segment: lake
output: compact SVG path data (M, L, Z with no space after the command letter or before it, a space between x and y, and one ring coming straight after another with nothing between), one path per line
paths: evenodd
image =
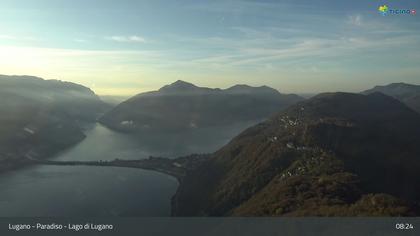
M170 200L177 188L178 184L177 180L170 176L156 172L138 169L117 167L61 166L35 165L4 173L0 175L0 216L24 216L28 217L41 216L170 216ZM251 122L227 127L215 127L203 129L196 129L183 133L143 133L134 136L113 131L97 123L85 132L87 137L81 142L71 148L60 153L51 159L64 161L75 160L87 161L96 160L131 159L140 159L152 156L159 156L173 158L194 153L207 153L215 151L226 143L238 133L251 124Z

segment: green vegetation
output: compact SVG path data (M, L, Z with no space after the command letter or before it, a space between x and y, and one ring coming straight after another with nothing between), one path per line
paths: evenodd
M173 200L173 214L180 216L195 216L199 215L216 216L231 215L242 216L406 216L419 214L417 206L420 200L420 189L413 187L419 184L420 154L420 115L393 98L377 93L366 95L339 93L320 95L292 106L269 120L246 130L235 138L227 145L212 155L210 159L193 171L188 172Z

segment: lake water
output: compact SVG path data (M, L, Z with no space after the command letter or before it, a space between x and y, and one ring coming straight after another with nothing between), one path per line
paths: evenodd
M50 166L36 165L5 173L0 176L0 216L147 216L170 216L170 199L176 190L178 183L175 178L156 172L130 168L107 167L71 166ZM86 132L87 137L83 141L71 148L52 158L56 160L111 160L116 158L123 159L137 159L146 158L150 156L162 156L172 158L193 153L209 153L218 149L251 123L225 127L202 129L197 129L184 134L174 133L170 134L148 133L133 136L112 131L97 123Z

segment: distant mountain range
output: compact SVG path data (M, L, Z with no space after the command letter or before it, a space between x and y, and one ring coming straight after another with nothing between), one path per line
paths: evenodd
M367 95L344 93L326 93L298 103L264 122L247 129L218 151L196 169L189 172L181 182L177 192L172 201L172 213L176 216L405 216L419 215L420 190L417 186L420 181L420 115L407 107L398 100L380 93L374 93Z
M294 94L283 94L267 86L257 87L237 85L227 89L215 89L199 87L183 81L177 81L158 90L137 95L121 103L112 109L88 88L77 84L28 76L0 76L0 171L23 165L31 158L46 158L84 139L83 127L98 120L110 128L125 132L179 132L203 127L218 128L243 122L260 123L247 129L199 164L195 169L188 170L172 200L172 214L177 216L420 216L420 190L416 187L420 181L420 120L419 107L419 86L400 83L376 87L361 94L341 93L327 93L318 95L306 100Z
M414 110L420 113L420 85L415 85L403 83L393 83L388 85L382 86L377 86L371 89L361 92L364 94L369 94L375 92L380 92L393 97L399 100Z
M79 141L84 138L83 127L86 123L95 122L97 117L104 113L110 107L103 102L88 88L77 84L55 80L44 80L40 78L29 76L10 76L0 75L0 171L6 169L19 165L29 157L44 158L48 157L52 154Z
M237 85L227 89L215 89L200 87L194 85L183 81L177 81L174 83L163 87L157 91L143 93L133 97L120 104L100 118L100 122L113 129L129 132L135 132L149 130L179 131L198 128L233 124L233 123L254 121L257 122L267 118L274 113L280 111L304 98L292 94L288 95L279 93L277 90L265 86L259 87L253 87L245 85Z
M131 96L127 96L109 95L101 95L100 98L104 102L113 106L115 106L121 103L129 98Z

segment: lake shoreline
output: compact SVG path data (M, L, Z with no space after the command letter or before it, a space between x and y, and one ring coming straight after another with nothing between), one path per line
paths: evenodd
M186 176L187 172L194 169L203 162L206 161L210 154L193 154L188 156L171 159L172 158L155 157L151 156L147 159L129 160L116 159L114 160L85 161L64 161L46 160L42 160L31 158L26 159L28 164L67 166L89 166L112 167L117 167L136 168L145 170L149 170L165 174L174 177L181 183L183 178Z

